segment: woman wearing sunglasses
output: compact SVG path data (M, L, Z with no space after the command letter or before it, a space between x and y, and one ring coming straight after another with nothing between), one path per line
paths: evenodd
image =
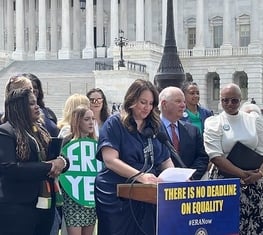
M90 101L90 109L93 111L96 122L95 125L95 129L96 135L98 138L99 132L99 130L103 124L110 115L108 105L105 94L104 93L100 88L93 88L87 92L87 96Z
M239 178L244 186L241 190L240 205L240 226L239 224L240 235L255 234L261 234L263 226L263 211L262 207L263 201L263 165L257 167L259 169L249 170L244 170L233 164L226 158L237 141L238 141L262 155L263 155L263 119L239 110L241 101L241 89L235 84L231 83L223 87L220 93L223 112L216 116L209 117L205 122L204 137L204 141L205 149L209 156L212 163L215 165L214 170L215 174L213 174L214 178L224 178L223 175L228 174L236 178ZM243 155L239 157L247 158L247 162L251 161L250 156Z

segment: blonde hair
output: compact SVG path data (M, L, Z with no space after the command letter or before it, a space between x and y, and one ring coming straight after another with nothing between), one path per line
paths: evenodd
M58 120L58 128L60 129L65 126L70 124L73 111L77 106L81 105L85 105L90 108L90 102L87 96L80 94L77 93L70 96L69 96L65 103L63 111L62 118L59 122Z
M260 106L258 106L255 104L248 102L244 102L246 103L243 103L240 109L241 111L245 112L250 113L257 116L257 115L260 116L261 116L261 111L259 107Z
M71 125L71 132L74 140L75 139L81 138L81 129L80 125L81 121L84 117L86 112L89 111L93 112L92 111L88 106L84 105L79 105L81 106L78 106L73 110L71 120L70 127ZM89 133L88 136L89 137L96 140L95 127L93 123L93 132Z
M5 99L11 91L15 89L22 88L33 88L31 81L31 80L26 77L22 75L17 75L10 77L6 85L5 92ZM28 87L26 86L30 84L31 84L31 87Z

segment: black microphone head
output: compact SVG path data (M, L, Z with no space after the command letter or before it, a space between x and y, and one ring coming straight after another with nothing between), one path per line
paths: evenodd
M167 135L163 132L159 132L156 137L162 144L165 144L168 140L168 139Z
M150 128L148 127L143 130L143 135L147 138L152 138L154 135L153 130Z

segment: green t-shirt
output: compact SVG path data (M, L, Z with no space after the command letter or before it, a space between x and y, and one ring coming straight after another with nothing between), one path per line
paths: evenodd
M200 133L203 133L203 127L202 122L200 117L200 113L199 112L195 113L192 113L190 110L186 109L187 114L188 112L190 122L200 130Z

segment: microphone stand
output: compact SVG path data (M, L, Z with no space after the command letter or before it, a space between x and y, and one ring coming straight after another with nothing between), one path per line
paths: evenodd
M132 176L126 180L127 183L134 180L135 181L138 176L144 173L146 173L150 172L153 167L154 163L154 154L153 147L152 138L154 135L153 130L150 128L146 128L143 133L144 136L147 137L148 145L143 149L144 155L144 164L142 168L138 173L133 176ZM150 169L146 170L148 163L150 157L151 163Z
M131 194L133 186L136 180L139 175L144 174L150 172L153 167L154 163L154 155L152 139L153 133L151 129L150 129L149 133L152 133L151 136L147 136L148 142L147 148L146 146L143 151L144 153L144 164L140 171L138 173L131 177L126 180L126 182L132 181L129 189L129 204L132 215L136 224L140 231L143 235L147 235L145 231L143 230L141 226L137 220L133 209L132 204ZM146 170L148 163L149 160L151 160L151 165L149 169L147 170Z
M126 180L126 183L130 183L128 182L134 183L139 175L140 175L144 173L145 173L146 168L147 168L149 156L148 157L149 149L148 151L148 146L143 150L144 152L144 164L143 166L138 173L132 176Z
M154 165L154 154L153 147L152 138L149 137L148 140L148 153L151 161L151 165L149 169L144 173L146 173L150 172Z

